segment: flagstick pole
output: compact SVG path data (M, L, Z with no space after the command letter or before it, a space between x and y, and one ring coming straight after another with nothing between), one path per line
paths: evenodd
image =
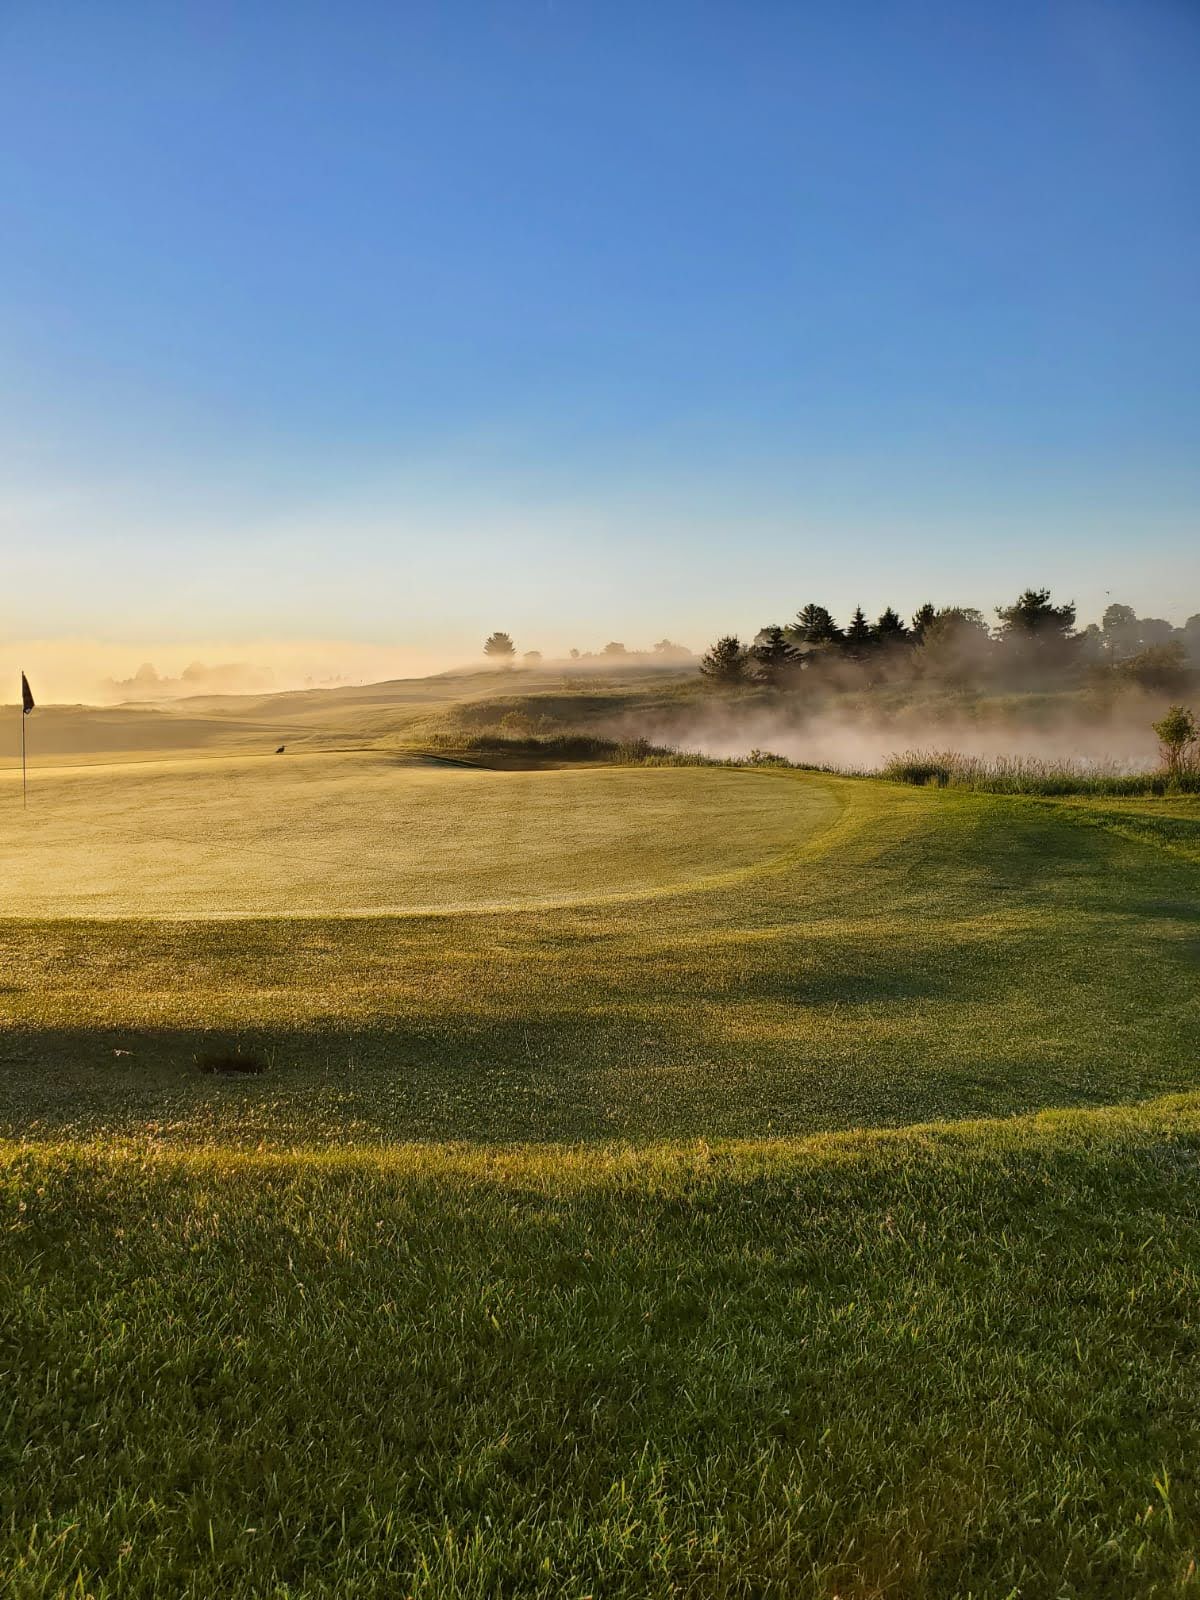
M26 719L23 696L22 692L22 701L20 709L21 723L21 743L22 777L23 809L27 809L26 747L25 727Z

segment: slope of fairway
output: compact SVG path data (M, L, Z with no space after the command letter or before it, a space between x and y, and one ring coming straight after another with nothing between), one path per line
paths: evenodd
M388 914L549 905L674 889L763 866L800 845L835 819L840 809L828 790L774 784L760 774L721 770L611 768L510 772L364 752L148 762L38 772L31 810L22 812L11 776L0 794L1 916L219 919L234 916Z
M4 893L24 897L0 931L0 1277L0 1572L14 1598L516 1600L833 1600L1067 1600L1200 1594L1198 1488L1200 885L1192 812L1177 805L1094 807L786 773L681 768L504 773L406 765L380 753L257 761L208 760L55 774L28 819L5 813ZM199 1070L214 1052L265 1070L229 1078ZM287 914L245 915L267 895ZM40 902L92 915L34 915Z
M1147 1107L796 1143L620 1152L361 1151L337 1157L159 1153L119 1146L0 1148L0 1322L5 1389L0 1454L7 1475L0 1561L14 1598L355 1600L602 1597L606 1600L764 1600L1167 1597L1197 1594L1200 1337L1200 1111L1195 1098Z
M1014 798L839 780L818 775L681 768L503 774L330 767L329 838L357 786L378 797L426 796L426 855L415 856L398 826L393 856L415 903L442 903L436 915L109 921L0 918L0 1129L51 1137L99 1132L185 1143L302 1146L433 1138L503 1143L777 1135L1116 1102L1195 1088L1200 1027L1200 865L1106 825L1105 815ZM308 894L346 895L342 874L369 885L372 866L344 853L322 863L293 826L275 835L280 857L313 858L301 869L246 855L256 894L281 893L265 875L304 871ZM206 1052L242 1049L267 1070L233 1082L196 1070ZM220 828L211 837L213 881L241 895ZM296 783L324 769L317 758L288 779L282 761L254 782ZM58 861L40 856L61 905L71 901ZM364 807L360 843L384 833L377 805ZM75 847L73 871L88 882L86 852ZM447 831L446 807L476 828ZM237 789L225 820L237 840ZM14 874L30 871L10 843ZM525 796L506 811L496 797Z

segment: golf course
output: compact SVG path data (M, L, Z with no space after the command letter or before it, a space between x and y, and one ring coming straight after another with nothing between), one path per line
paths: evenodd
M266 707L122 715L127 747L84 711L31 774L27 810L12 759L0 775L0 1041L3 1592L18 1597L249 1596L1047 1596L1199 1593L1200 1187L1200 798L1013 797L774 767L493 757L428 738L398 689L364 710L356 699Z

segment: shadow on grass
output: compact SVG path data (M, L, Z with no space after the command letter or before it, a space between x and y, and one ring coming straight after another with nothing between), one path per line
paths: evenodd
M950 984L891 978L859 986L860 1005L845 1004L844 976L834 1001L817 1000L821 984L796 991L785 974L708 1008L671 1004L509 1017L429 1018L420 1025L216 1029L108 1027L11 1030L0 1034L0 1136L40 1142L107 1135L193 1145L324 1147L431 1140L491 1145L585 1143L792 1135L1135 1100L1194 1087L1194 1069L1178 1037L1178 1018L1171 1012L1139 1019L1135 1039L1100 1014L1089 1037L1039 1035L1034 1016L1014 1031L1006 999L966 1025ZM236 1070L200 1068L206 1062L237 1063Z

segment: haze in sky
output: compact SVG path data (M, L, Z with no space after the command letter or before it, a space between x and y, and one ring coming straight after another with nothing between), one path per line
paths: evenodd
M1200 608L1200 9L1189 0L1037 3L591 4L82 4L9 0L0 10L0 641L30 669L96 641L106 674L151 658L177 672L205 639L224 649L337 659L427 666L473 656L492 627L548 653L670 636L698 648L720 631L749 632L815 598L838 612L956 602L990 608L1029 584L1048 585L1092 619L1112 597L1177 622Z

